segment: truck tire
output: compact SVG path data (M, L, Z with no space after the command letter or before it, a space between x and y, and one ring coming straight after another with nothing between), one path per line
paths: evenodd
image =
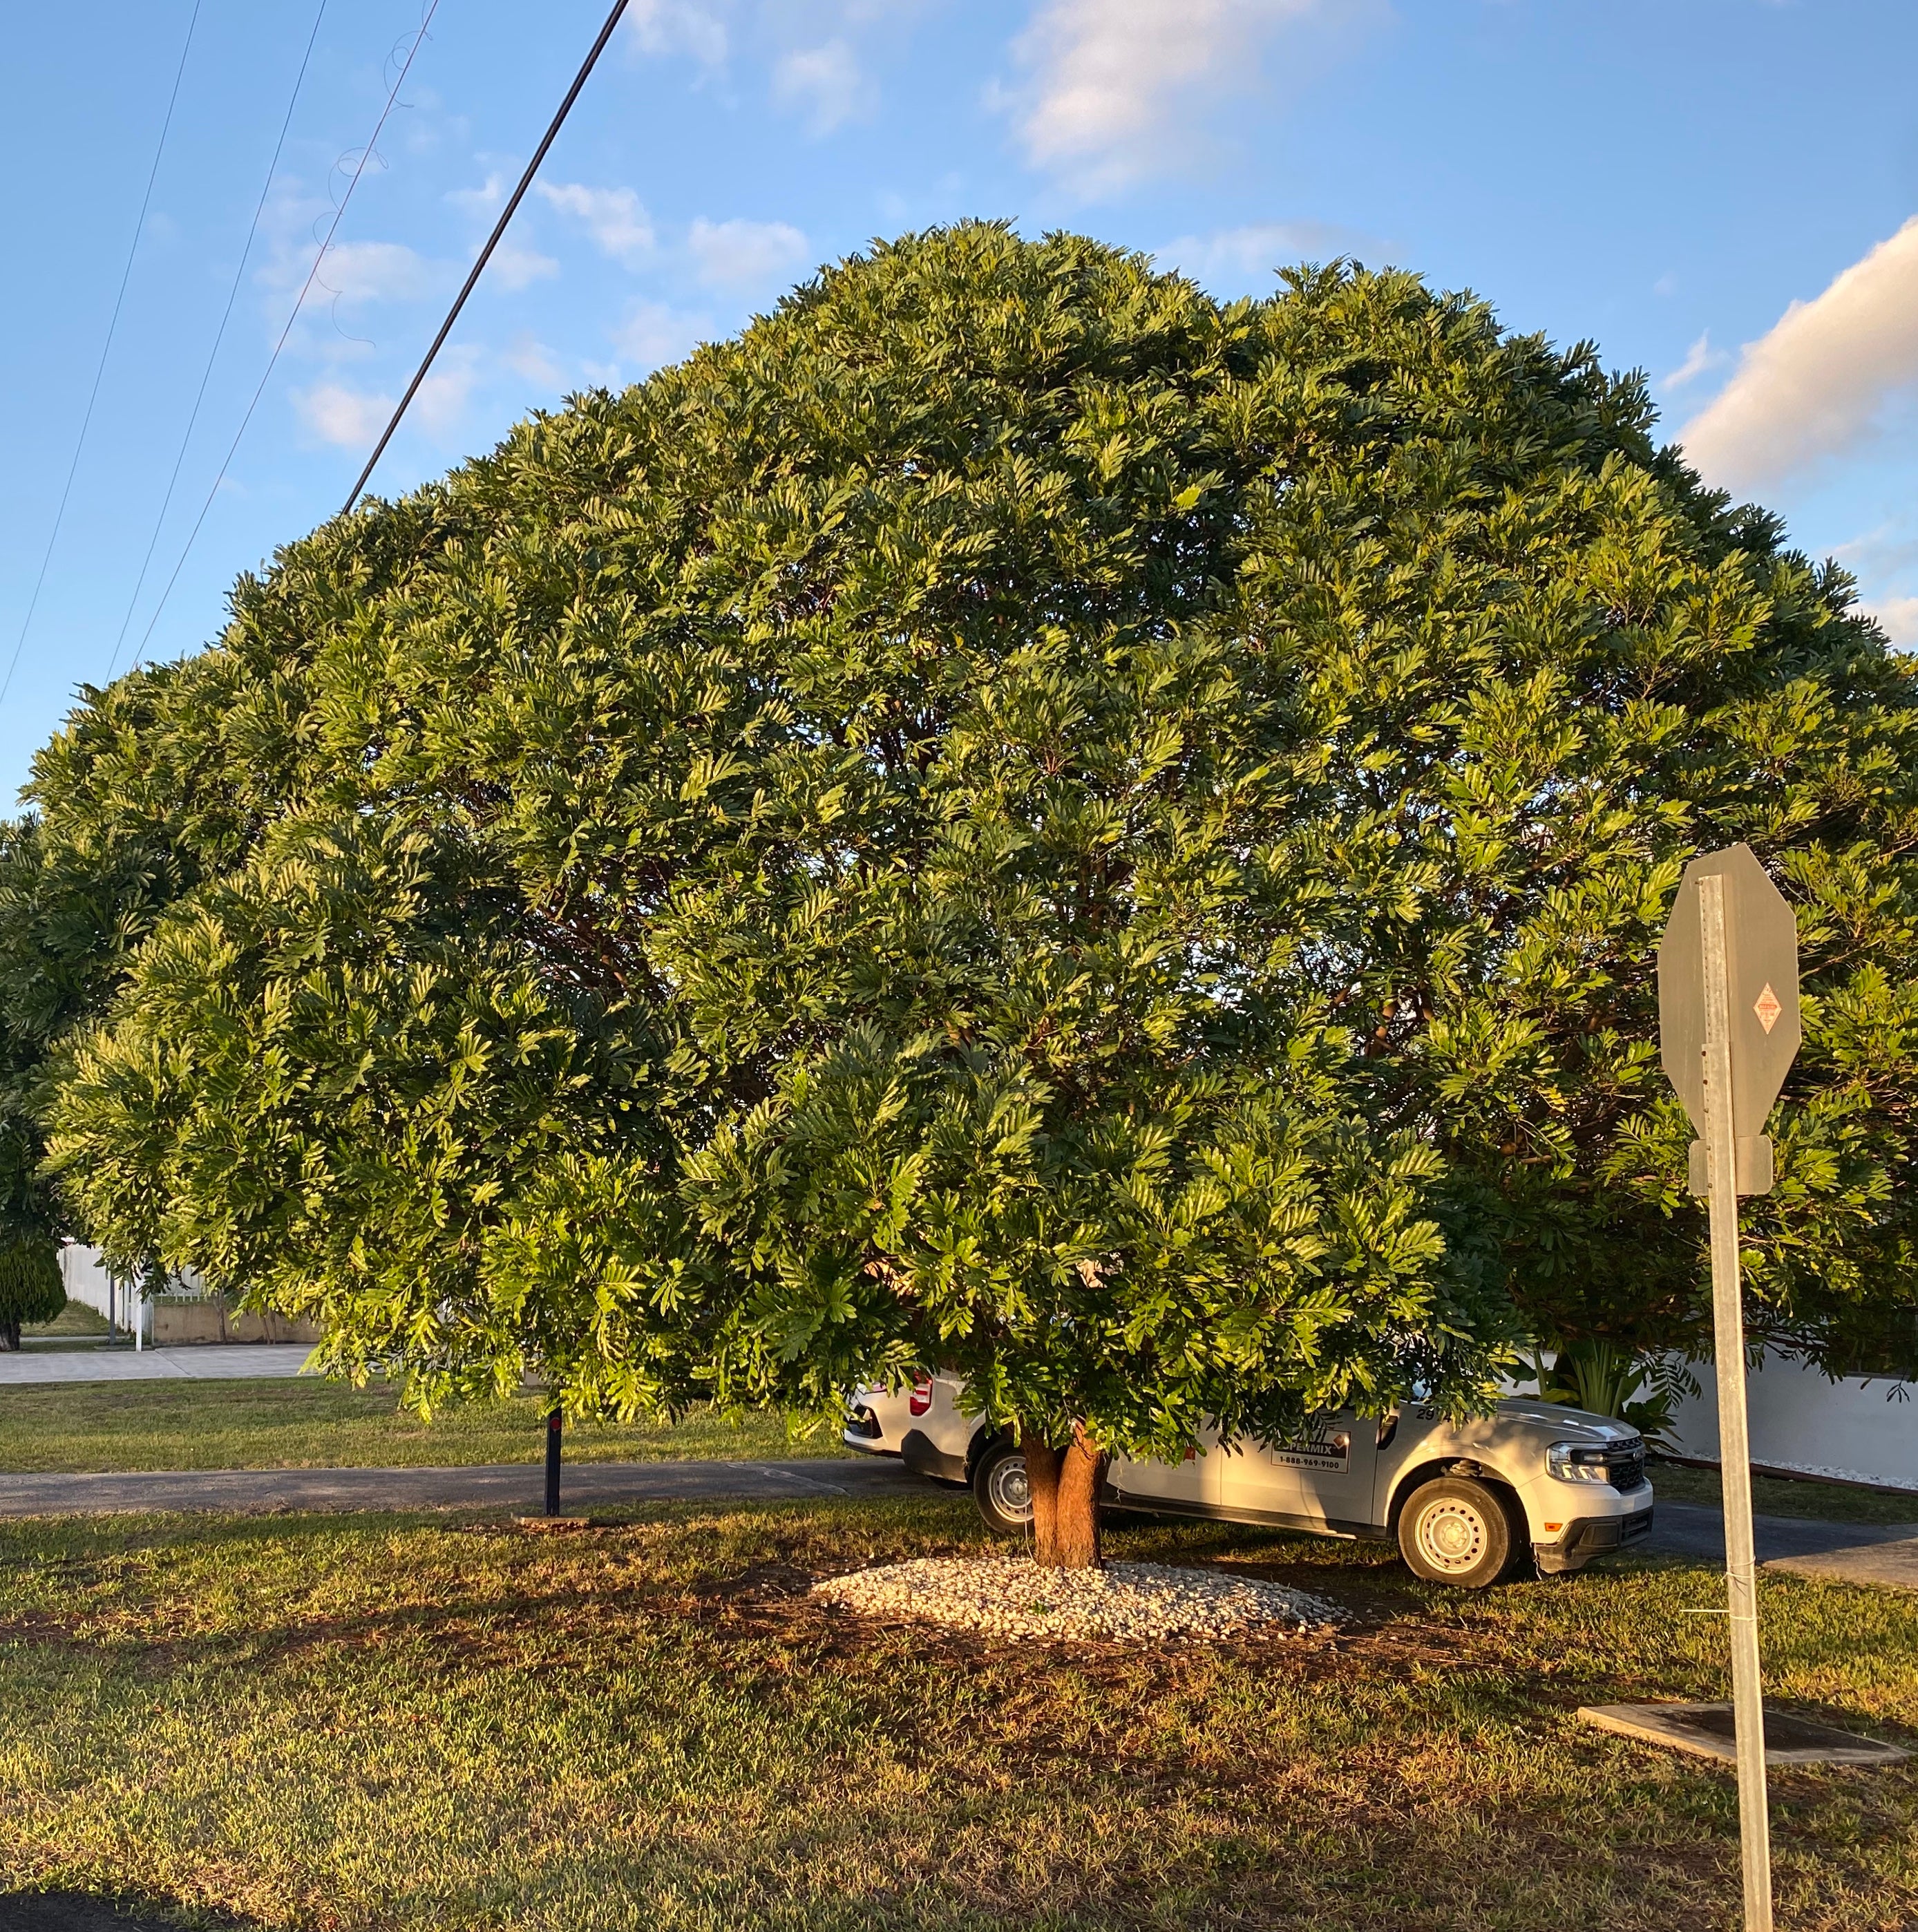
M1473 1478L1449 1476L1426 1482L1404 1501L1398 1518L1398 1533L1400 1550L1408 1567L1424 1580L1466 1588L1483 1588L1496 1582L1509 1571L1526 1542L1515 1522L1515 1503L1500 1489Z
M1023 1454L1014 1442L1002 1440L991 1445L978 1456L972 1478L972 1487L978 1510L989 1528L1002 1537L1020 1537L1029 1532L1032 1520L1026 1466Z

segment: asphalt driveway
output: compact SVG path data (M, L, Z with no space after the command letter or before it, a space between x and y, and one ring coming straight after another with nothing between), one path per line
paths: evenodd
M1754 1539L1762 1566L1827 1580L1865 1583L1906 1590L1918 1590L1918 1523L1872 1526L1755 1514ZM1723 1519L1720 1510L1704 1505L1661 1502L1656 1504L1655 1528L1637 1548L1724 1562Z

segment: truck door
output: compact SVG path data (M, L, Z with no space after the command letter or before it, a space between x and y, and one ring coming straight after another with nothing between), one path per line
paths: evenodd
M1278 1442L1242 1440L1229 1455L1215 1454L1210 1460L1219 1464L1218 1503L1223 1509L1340 1526L1371 1527L1376 1523L1374 1493L1377 1459L1377 1420L1346 1411L1311 1419L1298 1436Z
M1108 1470L1108 1481L1122 1497L1135 1498L1143 1504L1174 1510L1200 1510L1216 1501L1218 1462L1216 1432L1202 1431L1198 1447L1177 1461L1136 1461L1115 1456Z

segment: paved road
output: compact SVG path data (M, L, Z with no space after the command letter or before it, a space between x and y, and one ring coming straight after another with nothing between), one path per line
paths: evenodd
M1765 1567L1820 1578L1918 1590L1918 1523L1873 1526L1755 1514L1755 1539L1760 1561ZM1722 1564L1724 1552L1722 1513L1707 1506L1659 1501L1653 1532L1635 1547L1665 1553L1690 1556Z
M304 1344L286 1345L217 1345L138 1351L126 1348L0 1352L0 1388L46 1384L169 1379L243 1379L290 1377L298 1374L312 1351Z
M543 1504L543 1466L523 1463L472 1467L0 1475L0 1516L207 1510L242 1513L276 1510L358 1511L480 1507L537 1514ZM787 1462L664 1461L568 1464L562 1478L562 1507L568 1511L616 1504L720 1499L769 1500L895 1491L917 1486L892 1461L814 1459Z
M537 1462L460 1468L319 1469L71 1474L0 1474L0 1516L154 1512L367 1511L483 1508L536 1514L543 1505L543 1470ZM781 1462L663 1461L568 1464L563 1477L562 1508L568 1512L621 1504L712 1500L781 1500L812 1496L901 1492L919 1485L891 1460L819 1459ZM1863 1526L1761 1515L1754 1518L1758 1557L1768 1567L1823 1578L1918 1591L1918 1525ZM1722 1518L1716 1508L1677 1502L1659 1502L1655 1528L1638 1549L1722 1562Z

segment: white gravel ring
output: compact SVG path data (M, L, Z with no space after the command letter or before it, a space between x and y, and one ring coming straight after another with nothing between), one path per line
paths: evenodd
M1343 1620L1344 1612L1324 1599L1267 1580L1152 1563L1116 1562L1096 1570L1043 1569L1028 1557L947 1557L924 1558L823 1580L811 1594L859 1615L921 1619L994 1636L1149 1641L1226 1638L1248 1634L1300 1636Z

